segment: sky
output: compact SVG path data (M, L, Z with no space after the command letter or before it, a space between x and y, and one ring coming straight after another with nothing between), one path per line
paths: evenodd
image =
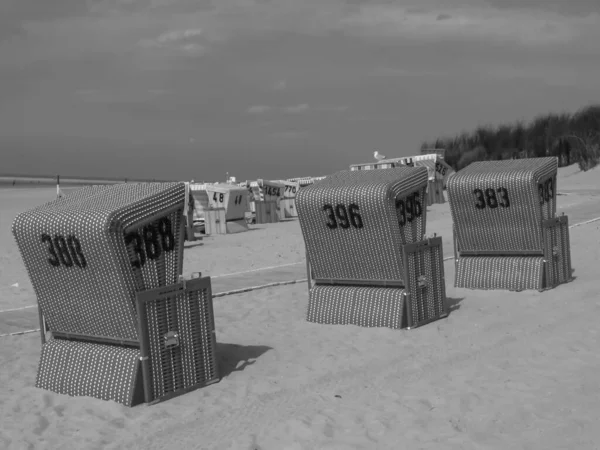
M372 161L375 149L390 158L418 154L421 142L484 125L526 120L547 112L572 112L600 100L600 1L596 0L57 0L1 0L0 11L0 173L224 181L227 172L239 180L262 178L269 179L326 175L354 164Z

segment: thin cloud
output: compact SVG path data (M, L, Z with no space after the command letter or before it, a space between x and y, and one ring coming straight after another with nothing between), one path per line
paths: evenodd
M298 104L300 105L289 106L284 108L284 112L288 114L296 114L305 112L309 110L309 105L307 104Z
M274 89L279 91L284 90L285 90L287 86L285 80L283 80L278 82L277 82L274 87Z
M417 11L393 5L365 5L360 8L358 12L341 20L343 28L352 33L368 37L410 37L425 40L434 40L442 38L487 39L515 42L528 45L549 45L572 41L597 24L597 19L591 16L587 18L568 18L555 13L507 10L501 10L490 8L449 8L445 11L435 10L426 11L422 10Z
M279 132L275 132L271 134L271 138L278 139L286 139L288 140L305 138L309 136L309 133L306 131L281 131Z
M263 114L268 112L272 110L272 107L265 105L256 105L248 108L247 113L252 114Z
M166 32L153 39L144 39L140 41L140 45L146 48L150 48L171 49L176 50L190 54L197 54L202 53L206 50L206 46L202 43L200 41L204 34L202 29L198 28L192 29L183 29Z
M349 106L323 105L311 107L305 103L303 104L293 105L282 107L275 107L267 105L255 105L248 108L246 112L252 114L264 114L270 112L280 112L286 114L301 114L309 111L330 112L343 112L348 110Z

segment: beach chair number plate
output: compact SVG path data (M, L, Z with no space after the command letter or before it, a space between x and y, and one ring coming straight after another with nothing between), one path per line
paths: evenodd
M80 242L75 236L70 235L65 238L63 235L55 235L53 239L50 235L44 233L41 236L41 241L47 245L49 256L48 260L49 264L55 267L61 266L68 268L75 266L82 268L87 267L87 262L82 250Z
M125 237L125 244L132 247L137 258L131 261L131 265L136 268L142 268L146 263L147 259L154 260L160 257L162 252L171 252L175 247L175 236L174 236L171 222L167 217L163 217L156 222L143 227L141 236L137 231L129 232Z
M353 203L352 203L347 206L343 204L337 204L335 207L330 204L325 204L323 207L323 211L325 211L329 220L326 224L329 229L337 229L339 227L343 229L347 229L351 226L357 229L363 228L363 223L362 218L359 212L359 206Z
M479 209L484 209L487 207L491 209L495 209L499 206L506 208L510 208L510 203L508 189L501 187L495 190L492 188L486 188L485 190L479 189L475 189L473 192L476 198L475 208Z
M401 199L397 199L395 205L400 215L399 219L399 223L400 227L404 227L408 223L412 222L413 220L422 216L423 209L421 204L419 201L419 192L414 192L405 198Z

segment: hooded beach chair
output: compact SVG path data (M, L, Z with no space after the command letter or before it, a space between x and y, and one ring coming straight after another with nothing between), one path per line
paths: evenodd
M325 324L351 324L370 327L412 328L447 315L441 238L425 239L427 168L402 167L374 171L341 171L298 191L296 199L297 210L306 248L309 291L307 321Z
M210 277L181 281L183 261L185 190L184 183L129 183L109 186L83 188L58 199L18 215L14 220L12 230L37 297L41 320L42 350L36 383L37 387L62 394L112 400L128 406L165 399L217 380L214 328ZM47 329L52 336L46 341Z
M453 223L455 263L456 267L455 286L476 289L494 289L519 290L531 289L544 290L572 280L568 220L567 216L556 216L557 177L557 158L552 157L512 160L475 162L450 177L447 184L447 190Z

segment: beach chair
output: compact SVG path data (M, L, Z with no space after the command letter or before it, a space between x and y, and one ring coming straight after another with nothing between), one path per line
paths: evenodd
M503 289L516 291L530 289L545 290L569 281L572 277L568 220L567 216L556 216L557 170L557 158L552 157L497 161L475 162L450 177L447 186L450 208L453 221L455 264L456 268L455 286L476 289Z
M183 261L185 190L184 183L129 183L100 187L87 187L18 215L14 220L12 230L37 297L41 320L42 350L36 383L36 387L62 394L111 400L130 406L143 402L159 401L217 380L214 327L210 277L181 281ZM46 340L46 326L52 336Z
M298 191L296 202L299 220L306 248L309 291L307 321L325 324L351 324L368 327L412 328L446 316L444 273L441 237L425 239L427 170L423 167L417 168L401 167L374 171L341 171Z

